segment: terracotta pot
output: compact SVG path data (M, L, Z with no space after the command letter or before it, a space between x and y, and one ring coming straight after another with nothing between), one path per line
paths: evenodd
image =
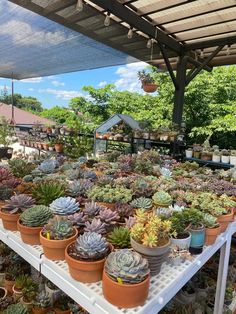
M40 232L40 242L43 247L44 254L48 259L55 260L64 260L65 258L65 250L67 246L71 243L75 241L78 235L78 231L75 227L74 230L75 234L69 238L68 239L60 240L52 240L45 238L42 234L42 232Z
M115 208L115 203L101 202L95 202L101 206L102 206L106 207L112 210L116 209Z
M18 290L15 288L15 284L12 288L14 301L17 302L22 296L22 290Z
M55 314L71 314L70 308L69 310L65 310L65 311L55 308L54 309Z
M68 253L68 249L69 247L72 243L67 246L67 247L65 251L65 259L69 267L69 271L72 278L81 282L88 283L98 282L98 281L102 280L102 276L105 260L105 258L101 260L95 261L87 261L77 260L71 257Z
M17 226L17 222L20 216L20 214L11 214L4 212L1 209L0 214L0 218L1 218L3 223L3 227L8 230L14 231L18 231Z
M61 144L55 144L55 151L59 153L63 152L63 145Z
M5 277L5 280L4 285L7 290L8 294L12 294L13 292L13 287L15 283L15 281L13 281L7 280Z
M217 218L217 222L219 223L221 227L220 232L224 232L226 229L229 223L233 221L234 219L234 212L232 208L229 214L222 215Z
M23 296L22 299L21 297L19 303L23 304L27 307L31 314L31 310L33 307L33 301L29 302L24 301L24 300Z
M45 143L43 143L43 148L44 150L48 150L49 144Z
M4 300L6 298L7 294L7 289L3 287L0 287L2 297L1 295L0 300Z
M111 279L105 272L103 272L102 283L103 294L105 299L114 305L123 308L130 308L139 306L143 305L148 296L150 281L150 275L145 280L140 283L132 284L121 284Z
M221 226L219 225L218 227L214 228L206 228L205 233L205 243L206 245L210 245L214 244L215 241L218 235L220 234L221 230Z
M131 237L131 245L134 250L139 253L145 258L148 260L151 275L155 275L159 273L161 269L162 264L169 253L170 245L170 240L164 246L152 248L145 246L137 242L133 239Z
M3 200L0 200L0 209L7 203Z
M22 241L27 244L34 245L40 245L40 239L39 235L41 230L42 230L42 227L31 227L25 226L20 223L20 220L18 220L17 225L18 231L20 232Z
M156 91L157 89L157 85L155 84L142 84L142 87L144 91L148 93L152 93Z
M32 313L35 314L47 314L49 312L50 308L45 308L33 307L32 309Z

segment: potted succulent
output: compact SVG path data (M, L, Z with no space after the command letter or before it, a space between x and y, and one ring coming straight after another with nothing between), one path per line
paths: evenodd
M234 165L235 167L236 165L236 150L231 150L230 153L230 164Z
M6 201L5 205L2 207L1 212L1 216L3 223L4 228L8 230L15 231L17 231L17 222L19 218L21 213L28 208L32 207L34 205L35 201L31 196L24 194L19 194L11 197L10 200Z
M232 303L234 290L232 287L226 287L225 296L225 300L224 302L226 305L230 305Z
M16 303L21 297L22 297L23 293L22 291L25 285L27 285L27 283L32 281L31 277L28 276L30 275L21 274L20 276L16 277L15 282L15 283L12 289L13 291L13 296Z
M198 210L194 208L190 208L192 209L189 209L189 221L190 225L189 229L188 229L191 234L191 239L189 252L193 254L199 254L202 252L205 241L205 227L202 222L203 220L203 214Z
M71 314L69 304L71 303L71 299L66 295L65 294L61 294L60 296L54 304L54 310L55 314Z
M117 227L115 227L109 234L107 238L108 238L109 243L111 243L114 247L116 249L130 248L131 247L130 238L130 231L127 227L121 226Z
M13 296L7 295L5 296L7 297L0 298L0 312L1 314L5 313L5 311L10 305L14 303L14 301L12 297ZM12 312L11 314L13 314Z
M26 305L19 303L15 304L12 304L7 307L4 311L4 314L29 314L28 307Z
M9 294L12 294L13 290L12 290L15 283L15 280L18 275L19 277L19 267L16 265L10 265L6 267L5 274L5 278L4 285L7 290Z
M142 210L137 210L135 216L136 220L130 231L131 233L131 245L134 250L147 258L150 266L151 275L155 275L159 273L161 269L161 266L165 258L168 254L170 245L171 227L171 221L167 220L163 221L154 213L148 213Z
M30 312L32 308L37 294L38 288L38 284L34 282L32 278L30 276L27 281L26 281L22 290L22 296L20 300L20 303L25 304L27 307Z
M139 71L138 74L139 80L141 81L143 90L148 93L152 93L156 91L157 89L157 85L155 84L155 80L153 79L149 73L145 72L145 70L141 70L143 71Z
M102 274L106 256L111 252L111 248L105 238L104 238L99 234L95 232L85 232L84 234L79 236L75 242L68 245L66 249L65 258L67 263L69 267L69 271L72 277L77 280L83 282L88 283L100 281L102 278Z
M201 155L202 149L201 145L199 144L194 144L193 147L193 157L199 159Z
M221 155L219 150L214 150L213 153L212 157L212 161L215 162L219 163L221 159Z
M123 308L130 308L139 306L143 305L148 295L150 281L150 277L149 272L148 263L146 259L136 252L131 251L127 249L123 249L110 253L105 263L102 281L103 294L106 300L107 300L114 305Z
M214 244L215 241L221 230L220 225L217 221L217 218L211 215L212 214L205 213L203 217L203 222L206 228L205 238L206 236L205 243L206 245L210 245Z
M43 205L48 206L56 199L60 197L65 195L65 186L57 182L53 182L49 181L51 182L43 182L38 184L32 189L32 193L38 204L42 204Z
M186 158L192 158L193 156L193 149L192 148L188 148L185 152Z
M171 243L174 247L175 246L181 250L188 250L190 246L191 238L191 233L187 230L189 226L189 216L188 211L187 209L180 212L173 212L172 217L170 218L172 225L172 229L174 236L171 237Z
M43 142L42 145L43 145L43 149L47 151L49 148L49 142L47 141L48 142Z
M78 234L78 230L73 226L72 222L65 217L55 216L49 220L48 224L46 224L40 233L40 242L43 247L44 254L48 259L57 260L65 260L65 249L67 245L76 240Z
M211 161L212 159L212 152L206 149L203 149L201 153L201 159L205 161Z
M77 203L76 199L71 197L61 197L56 199L50 204L50 208L53 214L55 215L59 215L66 216L71 215L75 213L79 210L79 203Z
M56 140L55 138L55 145L54 147L56 152L58 153L62 153L63 151L64 146L65 142L63 139L61 139L57 138Z
M49 219L53 216L52 212L49 208L49 207L42 205L36 205L32 207L27 209L21 214L19 219L17 223L17 226L21 236L23 242L32 245L39 245L40 243L40 238L39 236L43 226L48 223Z
M150 198L140 197L135 199L129 204L135 209L142 209L149 210L151 209L153 204L152 205L152 200Z
M230 154L228 150L226 149L222 149L221 152L221 162L223 163L227 163L227 165L230 161L230 157L229 156Z
M61 294L61 290L55 285L50 281L48 280L46 280L45 285L45 291L47 294L49 296L51 305L53 305L54 302L59 298Z
M34 304L32 310L33 314L47 314L49 310L51 305L51 301L48 293L44 290L42 290L42 291L38 293L35 299Z

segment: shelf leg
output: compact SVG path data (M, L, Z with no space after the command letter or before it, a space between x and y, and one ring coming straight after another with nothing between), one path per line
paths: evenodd
M224 244L221 248L220 253L219 267L218 272L217 283L215 299L214 314L218 314L223 313L224 300L225 294L226 284L228 272L228 266L230 253L231 243L231 236Z

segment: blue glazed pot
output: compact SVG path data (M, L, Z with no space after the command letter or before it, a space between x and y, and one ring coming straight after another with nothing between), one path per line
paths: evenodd
M202 248L204 246L205 240L205 227L201 224L199 228L197 229L193 228L195 227L190 227L189 232L190 230L191 236L191 238L190 247L195 248Z

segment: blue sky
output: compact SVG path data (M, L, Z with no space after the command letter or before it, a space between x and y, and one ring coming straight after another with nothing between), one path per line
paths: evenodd
M145 67L146 63L138 62L140 63L126 64L128 65L110 67L64 74L45 77L41 77L19 81L15 81L14 85L15 93L19 93L25 96L33 96L40 100L45 108L49 108L56 105L63 106L67 106L71 98L78 96L86 96L86 93L82 91L82 87L86 85L90 85L97 88L101 87L108 83L113 83L118 90L130 90L128 91L143 93L142 89L140 87L140 83L137 77L137 72ZM6 86L10 94L11 90L11 80L0 78L0 89L2 89Z

